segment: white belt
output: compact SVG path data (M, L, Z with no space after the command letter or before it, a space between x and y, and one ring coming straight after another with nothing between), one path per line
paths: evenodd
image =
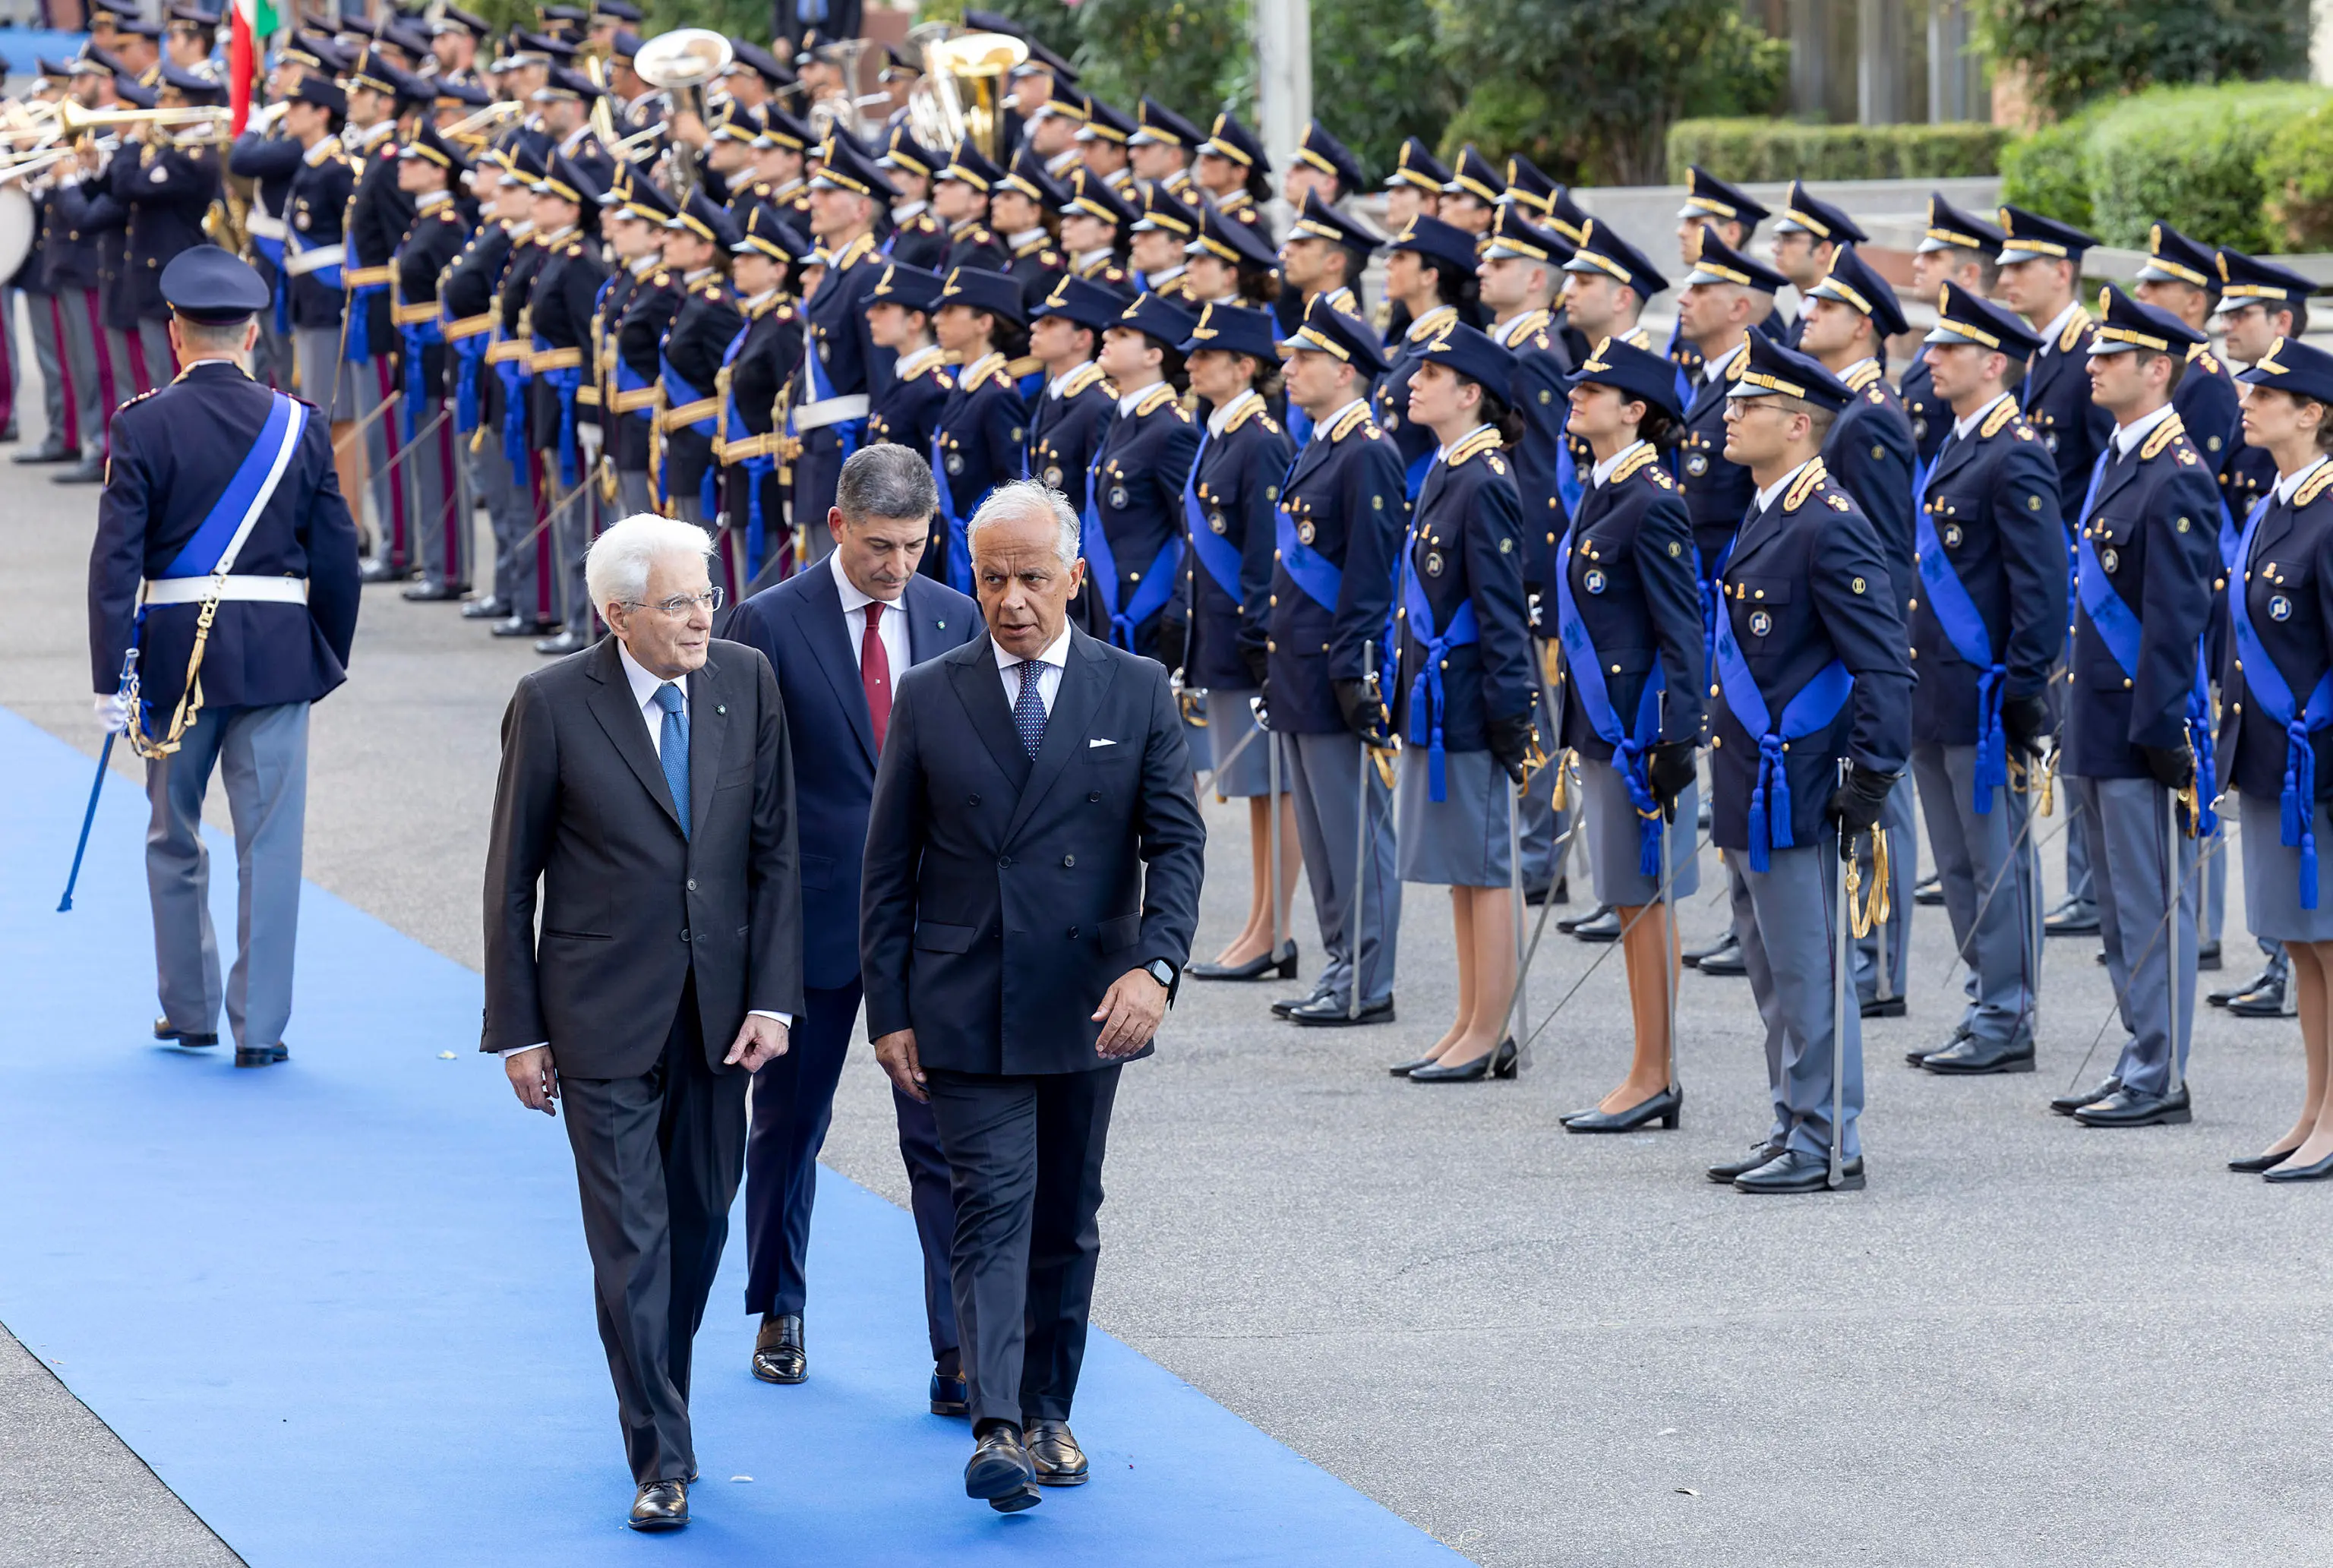
M306 605L309 595L309 581L303 578L229 574L219 588L220 601L270 602ZM148 607L200 603L209 597L215 578L207 575L163 579L148 579L145 583L145 603Z
M796 432L822 428L849 420L869 416L871 405L869 395L837 396L799 406L794 410L793 420Z
M245 225L246 233L252 236L280 240L287 238L287 226L284 219L254 210L246 215Z
M345 246L342 243L303 250L287 251L284 265L285 272L292 275L302 275L324 267L341 265L344 260Z

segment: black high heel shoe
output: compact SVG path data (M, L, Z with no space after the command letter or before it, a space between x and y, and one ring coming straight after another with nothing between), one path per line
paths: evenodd
M1191 978L1198 980L1243 981L1261 979L1272 974L1282 980L1295 979L1298 966L1298 948L1293 940L1284 942L1278 954L1267 953L1238 965L1221 965L1210 962L1194 963L1185 972Z
M2227 1167L2231 1171L2251 1174L2264 1173L2288 1159L2293 1151L2288 1150L2232 1159L2227 1162Z
M1656 1120L1664 1130L1675 1130L1679 1125L1683 1098L1681 1087L1666 1087L1632 1106L1610 1114L1593 1107L1561 1119L1566 1132L1580 1133L1617 1133L1635 1131Z
M1481 1081L1488 1077L1512 1079L1517 1076L1519 1054L1516 1043L1511 1036L1502 1040L1495 1049L1454 1068L1438 1064L1413 1068L1407 1076L1411 1083L1448 1083Z

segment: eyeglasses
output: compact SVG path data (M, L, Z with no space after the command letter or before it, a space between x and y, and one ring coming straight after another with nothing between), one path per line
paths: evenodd
M721 587L715 586L700 594L692 596L677 596L650 605L643 601L623 601L628 608L651 608L669 618L681 618L689 614L692 609L701 607L709 612L717 612L725 601L725 592Z

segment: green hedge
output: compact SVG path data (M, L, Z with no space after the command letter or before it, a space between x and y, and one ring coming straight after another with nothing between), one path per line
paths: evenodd
M2010 136L2002 128L1973 122L1859 126L1830 126L1767 119L1695 119L1677 121L1669 131L1666 148L1670 182L1683 183L1688 165L1699 163L1719 177L1740 182L1781 181L1800 177L1810 181L1971 177L1995 173Z
M2002 201L2057 219L2088 233L2094 225L2088 180L2084 165L2085 150L2100 111L2093 109L2009 144L2002 157Z
M2276 249L2301 252L2333 251L2333 100L2326 101L2309 113L2289 120L2272 135L2256 167L2264 190L2264 223Z

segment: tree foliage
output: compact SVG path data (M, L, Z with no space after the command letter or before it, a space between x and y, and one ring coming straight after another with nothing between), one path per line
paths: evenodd
M1975 47L1996 63L2022 70L2035 107L2053 120L2102 96L2136 91L2154 84L2199 83L2297 73L2307 62L2309 0L1978 0L1973 9Z
M1403 142L1412 135L1435 144L1464 99L1459 82L1439 54L1431 18L1415 0L1312 0L1311 40L1315 112L1346 142L1373 177L1393 167Z

